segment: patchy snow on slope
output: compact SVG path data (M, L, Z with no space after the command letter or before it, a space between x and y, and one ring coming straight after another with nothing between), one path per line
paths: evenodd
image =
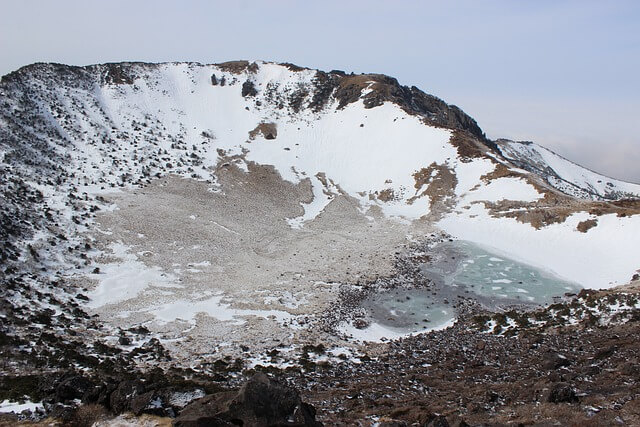
M406 331L393 328L389 328L374 322L365 328L359 329L347 322L343 322L337 329L339 333L343 334L358 342L383 342L430 332L445 329L454 325L456 320L454 317L438 325L418 331Z
M33 411L44 408L42 402L36 403L29 401L23 402L25 403L12 402L8 400L3 400L5 401L0 402L0 413L12 413L19 414L26 410Z
M274 140L259 138L247 146L247 159L262 164L273 164L283 177L292 182L298 182L301 176L313 177L318 173L323 173L349 194L359 199L365 204L371 204L369 197L373 192L391 188L405 203L381 204L382 209L393 215L415 218L427 214L429 209L428 200L422 200L410 205L405 202L411 196L415 181L412 174L433 162L442 163L456 155L455 149L448 142L451 131L425 126L417 118L408 115L394 104L388 103L374 109L366 110L360 101L332 114L324 114L312 122L299 122L279 124L278 137Z
M463 203L480 200L492 202L497 202L503 200L515 200L527 202L533 202L543 197L534 187L523 179L510 177L505 177L492 180L489 184L481 184L479 187L468 192L462 198Z
M182 286L175 282L176 277L163 271L158 267L149 267L137 259L135 254L129 253L129 248L123 244L111 244L110 249L117 261L111 263L99 265L100 272L91 274L92 279L98 280L98 286L89 293L90 302L86 305L91 308L95 308L124 301L134 298L150 287L159 288L178 288Z
M515 171L501 156L488 153L486 158L461 159L451 142L452 130L433 127L390 101L369 110L361 99L338 110L338 101L330 97L318 112L307 107L314 96L316 70L292 71L285 66L259 62L256 71L231 72L217 65L164 64L138 68L132 85L86 80L86 86L50 85L41 104L49 124L63 135L63 141L51 140L52 150L69 160L69 175L60 186L52 181L32 185L41 191L47 203L69 227L65 233L76 237L93 225L89 212L112 209L94 197L113 190L138 188L168 174L205 181L213 193L223 191L214 172L223 162L233 164L248 174L252 164L271 165L288 182L310 184L311 193L300 198L302 208L277 218L297 231L319 216L337 195L347 195L356 200L360 211L373 221L375 210L367 215L368 208L379 208L385 215L405 222L427 216L432 209L430 196L414 197L429 189L445 199L443 211L454 203L459 212L447 214L438 225L457 237L490 247L584 286L604 287L626 282L640 265L634 254L634 238L639 232L638 218L599 217L597 226L582 234L575 230L579 222L592 217L585 213L574 214L565 222L537 230L514 219L491 217L479 201L498 202L502 200L533 202L543 197L525 178L504 177L485 182L498 163ZM90 309L123 302L127 312L143 314L161 324L177 321L195 323L199 312L233 325L250 323L250 316L292 323L292 315L284 311L238 309L245 306L222 299L219 288L195 295L180 284L181 277L200 272L206 264L177 265L165 270L147 265L143 254L136 258L124 245L110 247L116 260L98 265L101 273L88 275L98 284L90 293ZM628 194L640 194L640 186L612 180L582 168L534 144L500 142L504 156L527 171L534 169L559 190L585 198L619 197ZM393 332L376 323L365 330L349 331L360 339L375 340L396 337ZM47 252L47 259L64 264L64 247ZM65 270L83 276L92 270L81 262ZM44 247L52 233L43 231L34 235L36 246ZM294 110L282 101L300 95L303 108ZM258 93L243 97L242 85L251 81ZM239 232L211 220L210 226L239 236ZM434 165L432 176L416 178L414 174ZM285 310L304 304L284 298ZM262 125L275 130L268 138L260 131ZM71 238L69 242L80 248L89 243ZM188 211L183 221L200 220ZM227 84L212 84L212 74ZM435 188L442 183L448 188Z
M640 185L626 182L604 176L576 164L537 144L502 140L498 142L502 153L507 159L522 162L540 172L547 175L547 182L564 192L581 198L611 198L615 199L627 197L640 197Z
M317 216L331 199L322 182L315 177L323 173L350 195L359 199L364 206L378 203L369 196L377 191L392 189L398 199L389 203L379 203L389 215L416 218L429 213L429 201L423 198L407 205L415 183L412 174L434 162L441 164L456 158L456 149L448 142L452 131L427 126L417 117L411 116L391 102L372 109L366 109L361 101L350 104L341 110L336 110L337 102L319 114L305 111L292 116L273 108L256 108L252 100L241 97L241 84L210 85L210 74L223 75L230 82L244 77L224 73L214 66L193 68L186 64L162 66L148 78L136 80L135 86L109 86L102 89L104 107L120 128L127 129L134 123L147 123L150 119L147 111L152 111L154 116L170 134L177 135L186 147L200 147L205 167L215 166L220 160L218 150L234 155L244 155L247 161L274 166L284 179L294 183L306 178L312 180L314 200L305 206L305 215L288 221L292 227L302 227L303 223ZM257 74L249 76L259 90L293 88L310 83L315 72L292 72L281 66L261 63ZM268 140L258 133L251 141L248 134L261 123L276 123L277 138ZM166 138L157 140L158 149L172 151L172 143ZM203 144L203 132L212 136Z
M178 320L182 320L190 323L194 323L197 314L202 313L221 321L226 321L236 324L245 324L243 317L251 316L274 319L280 323L295 317L286 312L275 310L254 310L233 308L228 304L222 303L223 295L215 295L208 298L194 301L190 300L177 300L173 297L170 301L148 311L154 315L157 321L164 323L172 322Z
M215 180L207 168L216 166L221 160L220 152L241 157L240 164L247 161L274 166L284 179L294 183L309 178L314 199L303 205L304 214L296 218L284 218L292 228L300 228L319 215L335 195L343 191L359 201L364 211L370 206L378 205L387 216L414 219L429 214L430 202L426 196L407 204L408 199L416 194L413 173L434 163L447 166L455 172L457 183L454 192L460 198L459 207L481 200L496 202L504 199L531 202L542 198L537 190L523 179L510 177L497 178L486 185L480 178L495 169L495 162L485 158L464 162L459 161L456 148L449 142L451 131L427 126L417 117L409 115L396 105L388 102L374 109L366 109L360 100L338 111L336 103L319 112L278 110L264 101L260 107L252 99L241 96L242 81L251 80L258 90L257 99L263 99L266 92L281 91L288 93L311 83L315 71L294 72L280 65L260 63L257 73L232 74L214 66L195 66L191 64L164 64L131 85L110 85L100 89L101 106L115 125L131 139L154 138L142 125L161 127L171 138L157 138L148 151L166 150L166 161L178 174L187 174L176 164L195 146L203 160L203 169L196 172L204 179ZM600 218L598 226L585 234L576 232L575 227L581 216L577 213L565 223L538 230L514 220L491 218L481 206L476 204L464 214L451 214L440 223L445 229L458 237L494 247L534 264L551 269L570 280L607 286L606 275L616 270L610 281L617 283L625 281L629 272L637 268L625 254L615 255L615 259L598 268L599 274L580 274L578 266L567 255L573 252L573 245L579 245L578 254L596 270L598 253L618 254L626 251L612 242L596 242L597 238L608 226L609 220ZM580 167L535 144L501 142L500 146L505 157L518 160L526 159L537 168L548 172L548 180L564 191L584 197L590 191L599 197L618 192L640 194L639 186L609 179ZM97 149L89 148L76 163L90 176L102 155ZM259 133L249 139L249 133L262 123L273 123L277 129L277 138L268 140ZM377 192L390 189L395 197L385 202L377 200ZM122 158L133 157L132 144L121 144ZM211 85L211 74L226 78L227 86ZM543 250L544 241L557 241L556 250ZM94 115L90 119L103 124L104 119ZM619 229L612 221L610 228ZM176 150L176 143L185 148Z

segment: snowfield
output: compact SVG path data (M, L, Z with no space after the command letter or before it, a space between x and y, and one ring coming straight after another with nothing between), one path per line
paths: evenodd
M313 188L313 201L303 205L305 212L302 216L289 219L291 227L299 227L318 216L336 194L342 191L358 200L363 210L378 205L387 216L415 220L430 213L429 197L422 197L411 203L407 200L418 194L413 174L433 163L446 166L454 171L458 181L454 192L459 198L458 207L471 207L462 214L452 212L437 224L446 231L461 239L483 244L550 271L568 280L590 287L602 288L627 283L640 264L632 249L640 232L639 217L623 218L607 215L599 219L598 226L586 233L576 231L577 223L591 217L585 213L574 214L564 223L551 225L540 230L508 218L492 218L476 201L514 200L528 202L540 199L543 195L521 178L502 178L485 183L479 178L495 169L495 163L483 158L461 163L454 146L449 143L451 131L426 125L393 103L367 110L360 101L336 111L334 105L323 113L304 112L291 116L277 110L258 108L240 94L240 85L220 87L210 85L210 74L223 75L229 80L235 78L212 67L192 68L186 65L167 65L149 80L135 81L140 90L106 87L103 99L114 117L120 117L120 127L126 127L128 118L141 120L149 110L172 132L186 129L185 139L188 146L201 143L203 129L216 135L205 155L205 167L218 163L217 149L244 155L244 160L274 166L283 178L293 183L309 178ZM576 187L591 194L603 196L612 192L640 195L640 186L606 178L572 163L535 144L505 143L500 146L507 159L528 159L553 170L566 187ZM313 71L293 72L276 64L261 64L259 73L251 77L259 91L272 86L283 88L307 84L313 77ZM277 123L277 138L267 141L262 134L249 141L247 135L258 123ZM395 198L384 203L374 196L387 188L393 191Z
M551 272L560 277L589 288L602 289L628 283L638 265L637 241L640 234L640 217L619 218L614 214L605 215L598 217L598 226L585 233L577 231L577 223L594 217L585 212L573 214L563 223L550 225L538 230L527 224L523 224L512 218L493 218L481 204L473 204L470 209L463 212L450 214L438 223L439 227L456 237L485 246L496 252L508 254L512 258Z

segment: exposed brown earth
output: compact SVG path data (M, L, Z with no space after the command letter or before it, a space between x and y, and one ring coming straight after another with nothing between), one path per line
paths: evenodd
M477 137L465 131L459 130L453 130L451 138L449 142L457 148L459 159L464 162L468 162L475 158L485 158L484 153L486 153L488 149L487 145L479 141Z
M503 217L514 218L523 223L528 223L537 229L556 223L562 223L571 215L580 212L587 212L595 217L608 214L615 214L620 217L632 216L640 213L640 200L598 201L594 201L579 199L564 194L550 187L531 175L514 171L502 164L497 163L494 171L481 177L486 184L493 180L508 177L522 178L535 188L543 197L533 202L527 202L507 200L503 200L496 202L481 201L494 217ZM597 225L597 223L589 222L589 229Z
M257 125L254 129L249 132L249 140L253 141L257 136L262 135L265 139L270 140L274 140L277 136L277 127L275 123L264 123L264 122Z
M378 192L377 193L377 199L383 202L389 202L397 199L393 189L385 189Z
M412 175L415 181L416 196L411 197L407 202L411 204L420 197L429 197L431 203L429 216L435 219L451 209L455 206L456 199L454 190L458 182L454 171L446 165L439 165L433 162L429 167L421 169Z
M591 219L589 220L581 221L577 226L577 230L581 232L585 233L590 229L596 226L597 226L597 220L595 219Z
M216 64L221 70L235 74L240 74L245 71L253 73L257 72L259 68L258 64L244 60L238 60L236 61L230 61L222 63Z
M562 223L571 215L580 212L587 212L595 217L608 214L615 214L622 217L640 214L640 205L633 201L627 201L623 204L619 202L586 201L572 198L563 194L546 189L542 199L530 203L506 200L495 202L482 202L490 211L492 216L514 218L523 223L528 223L537 229L556 223ZM598 225L590 223L591 227Z

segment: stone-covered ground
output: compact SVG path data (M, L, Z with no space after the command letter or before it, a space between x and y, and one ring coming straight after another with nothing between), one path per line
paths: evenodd
M452 328L388 343L371 345L354 360L326 359L322 346L305 348L299 360L286 369L257 366L249 370L243 360L221 360L207 369L191 370L171 369L140 373L133 366L99 363L91 370L60 369L48 375L3 377L0 384L0 400L28 396L31 400L48 402L48 422L53 419L64 424L100 417L111 417L124 412L155 415L151 423L169 423L182 412L193 413L198 398L216 400L212 396L228 396L257 371L263 371L270 377L297 389L303 401L313 405L317 412L317 420L327 425L436 425L456 424L483 425L521 424L526 425L636 425L640 423L639 387L640 367L637 346L640 335L637 294L585 291L562 302L514 318L508 313L471 313ZM45 415L24 413L20 419L42 419ZM5 415L7 426L17 421ZM191 409L182 409L192 400ZM272 360L279 360L275 351Z

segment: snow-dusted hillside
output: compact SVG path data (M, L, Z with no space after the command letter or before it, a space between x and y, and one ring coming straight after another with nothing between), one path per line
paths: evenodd
M487 235L460 231L461 217L480 218L479 208L488 218L482 224L492 224L497 216L511 216L515 207L490 210L485 203L518 202L520 210L543 202L547 191L536 177L541 177L553 187L577 197L612 199L639 195L638 186L608 179L571 163L534 144L499 141L498 148L484 139L475 122L459 110L416 90L399 86L395 80L379 75L354 76L304 69L289 65L238 62L218 65L181 64L114 64L82 68L36 64L2 78L1 148L4 174L20 181L5 187L5 198L10 199L18 186L24 186L24 192L35 191L44 205L33 210L25 197L3 208L4 237L11 245L11 235L47 240L47 217L60 218L68 224L57 224L73 236L90 226L89 214L98 194L149 182L156 176L175 174L209 182L213 191L217 191L214 168L226 161L246 170L248 164L273 165L283 178L293 184L309 180L314 198L304 203L302 215L282 219L297 228L316 217L336 195L345 194L357 200L362 213L375 206L388 216L412 220L420 218L443 219L440 225L462 239L474 240L550 268L560 275L593 287L624 282L639 265L628 253L638 217L617 217L601 222L585 235L568 224L553 232L563 244L560 252L548 257L530 257L510 236L527 234L527 247L546 246L548 225L560 220L545 221L540 231L520 219L508 227L501 225ZM576 258L600 273L575 275L575 268L564 268ZM17 213L11 209L22 204L32 217L24 222L16 221ZM622 240L590 239L595 233L612 236L624 228ZM578 205L574 212L589 212L589 205ZM570 218L595 218L593 211ZM57 251L62 265L69 254ZM81 216L73 206L85 204Z
M501 154L515 165L541 176L552 186L565 193L576 197L597 200L616 200L624 198L640 198L640 185L626 182L607 177L580 166L535 143L529 142L517 142L503 139L497 141Z
M496 350L531 367L550 354L542 350L560 344L577 373L597 356L607 376L612 335L630 353L628 335L612 328L609 337L593 325L618 325L637 318L637 297L594 296L580 287L608 288L639 279L640 204L638 186L604 178L532 144L487 140L475 121L458 108L381 74L349 75L339 71L327 73L286 64L240 61L221 64L172 63L162 64L125 63L77 67L36 63L1 78L0 90L0 352L3 356L2 405L17 411L38 402L59 414L78 402L108 404L114 412L139 409L172 416L211 388L237 384L246 372L276 369L314 391L319 383L340 391L357 373L371 383L355 382L352 394L319 396L321 402L347 401L388 376L390 369L409 382L397 390L426 394L421 380L446 371L454 385L472 369L478 369L477 390L485 401L487 376L504 379L504 364ZM563 324L581 324L564 335L541 333L541 341L502 339L520 330L556 328ZM556 369L529 371L532 385ZM554 301L543 313L528 310ZM597 345L583 339L584 331L594 335ZM517 367L512 378L521 378L523 370Z

